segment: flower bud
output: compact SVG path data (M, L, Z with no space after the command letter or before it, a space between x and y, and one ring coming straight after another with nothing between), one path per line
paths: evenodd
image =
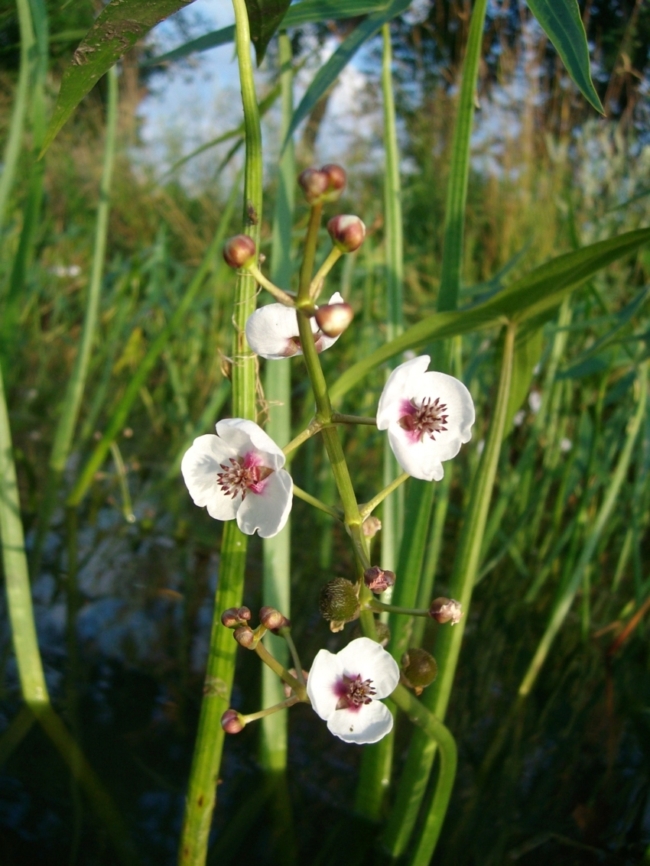
M381 646L385 648L389 642L391 635L390 630L387 624L379 620L375 620L375 628L377 636L377 639ZM361 628L358 625L353 631L352 636L353 640L355 638L364 636Z
M349 253L358 249L364 241L366 231L365 226L359 217L352 215L338 215L329 220L327 224L327 229L335 246L344 253Z
M232 268L237 269L242 267L249 263L256 253L256 243L249 235L239 234L227 240L224 246L223 255L225 262Z
M242 716L234 709L230 708L224 712L221 718L221 726L224 731L229 734L236 734L242 731L245 726L245 722Z
M401 660L402 678L405 684L414 690L416 695L420 695L424 689L434 681L437 675L438 667L434 658L426 651L420 648L411 648L403 655Z
M228 628L234 628L245 625L251 618L251 611L246 607L242 607L238 608L231 608L223 611L221 615L221 621L224 626Z
M453 625L457 624L463 616L461 603L455 600L443 597L439 597L432 601L429 610L429 615L439 623L444 624L449 622Z
M233 636L240 646L249 649L254 649L259 640L254 631L247 625L243 625L236 628L233 633Z
M284 615L274 608L266 606L260 610L259 615L260 623L266 627L269 630L276 633L278 629L290 626L290 622Z
M346 303L337 303L320 306L315 313L315 318L321 331L328 337L337 337L345 331L353 319L354 314L351 306Z
M364 580L367 587L373 592L378 594L383 592L390 587L394 585L395 581L395 573L389 570L385 571L378 566L374 566L365 570L364 575Z
M313 204L321 200L327 191L330 184L329 176L325 171L312 168L307 168L298 176L298 183L302 189L306 199L309 204Z
M322 167L320 171L326 175L328 182L326 198L327 201L335 201L339 199L347 183L347 175L344 169L339 164L328 164Z
M330 628L333 632L342 630L346 622L356 619L359 614L359 603L357 594L354 584L344 578L340 577L332 580L323 587L320 594L319 607L323 618L331 622Z
M367 538L373 538L381 530L382 526L381 520L373 515L371 515L365 519L362 525L362 529L363 535Z

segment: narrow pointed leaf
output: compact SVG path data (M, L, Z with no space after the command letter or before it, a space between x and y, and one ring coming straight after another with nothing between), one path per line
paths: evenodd
M570 76L588 102L603 115L604 110L593 84L591 76L588 44L578 5L577 0L527 0L527 4L558 52Z
M438 313L415 324L398 337L382 346L349 368L334 384L330 391L332 400L338 400L378 365L404 351L422 348L427 342L496 326L508 319L521 323L541 315L559 304L565 296L599 270L625 255L635 251L650 241L650 228L625 233L558 257L530 272L484 303L461 310Z
M251 40L255 46L257 65L259 66L263 60L268 43L278 28L292 0L245 0L248 14L251 36Z
M44 153L81 100L117 60L123 55L156 24L188 5L193 0L113 0L103 10L75 52L71 62L65 71L55 109L47 131L43 148Z

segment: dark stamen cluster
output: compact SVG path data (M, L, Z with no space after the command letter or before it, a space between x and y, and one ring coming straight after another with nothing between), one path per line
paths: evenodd
M341 685L342 694L337 705L337 709L344 709L352 707L359 707L372 701L372 696L377 693L370 679L362 680L360 674L353 677L349 677L343 674Z
M246 467L242 458L229 458L230 467L226 464L220 464L220 468L225 471L217 473L217 484L227 496L231 496L235 498L237 494L241 493L243 500L250 488L261 480L261 474L260 467Z
M435 434L447 430L448 417L446 404L442 404L439 398L432 399L428 397L423 400L422 404L418 407L411 401L415 411L411 414L404 415L400 420L400 426L407 431L416 433L421 441L426 434L435 441Z

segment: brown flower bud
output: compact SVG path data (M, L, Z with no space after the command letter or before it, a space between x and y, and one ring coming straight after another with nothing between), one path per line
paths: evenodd
M230 708L224 712L221 718L221 725L224 731L229 734L236 734L242 731L245 726L245 722L242 716L234 709Z
M283 683L283 691L286 698L291 697L294 693L292 687L287 683ZM308 672L302 669L303 679L306 685L308 677ZM295 668L290 668L288 672L297 678L297 673Z
M463 615L461 603L455 600L443 597L439 597L432 602L429 609L429 615L439 623L444 624L450 622L452 626L458 624Z
M381 520L373 515L371 515L365 519L362 525L362 531L364 536L368 538L372 538L381 530L382 526Z
M374 566L365 570L364 575L364 581L367 587L373 592L378 594L383 592L390 587L394 585L396 579L394 572L387 570L385 571L378 566Z
M366 231L365 226L359 217L352 215L338 215L329 220L327 224L327 229L334 244L338 249L345 253L349 253L358 249L364 241Z
M242 607L238 608L231 608L223 611L221 615L221 621L224 626L228 628L235 628L246 624L251 618L251 611L246 607Z
M437 675L438 667L434 658L426 651L420 648L411 648L403 655L401 660L402 678L405 684L414 690L417 695L420 695L424 689L434 681Z
M344 169L339 164L328 164L322 167L320 171L326 175L328 180L327 193L325 197L327 201L337 201L344 190L347 183L347 175Z
M266 627L269 630L276 633L278 629L290 626L290 621L284 615L274 608L266 606L260 610L259 615L260 623Z
M233 633L233 636L240 646L249 649L254 649L259 640L254 631L247 625L243 625L236 628Z
M346 303L336 303L320 306L315 313L315 318L321 331L328 337L337 337L345 331L353 319L354 314L351 306Z
M357 594L354 584L341 577L333 579L324 586L320 594L319 607L323 618L331 622L330 629L334 631L341 631L346 622L356 619L359 615L359 603Z
M330 184L328 174L322 170L311 168L307 168L298 176L298 183L302 189L306 199L309 204L313 204L321 200L327 191Z
M224 246L223 253L224 259L229 266L236 269L240 268L249 263L256 253L256 243L249 235L239 234L227 240Z

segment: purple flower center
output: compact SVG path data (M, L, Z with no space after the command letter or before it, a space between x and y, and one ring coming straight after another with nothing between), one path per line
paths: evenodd
M223 471L217 473L217 483L226 496L236 497L240 493L243 500L249 491L258 494L262 493L265 485L265 481L274 470L262 465L260 456L253 452L249 452L244 457L230 458L227 464L219 464Z
M446 404L441 403L439 398L426 397L419 406L412 400L403 400L401 407L402 414L398 423L409 435L412 442L422 441L427 434L432 440L435 440L435 434L447 430L448 417Z
M362 680L361 675L349 676L344 674L335 684L334 690L339 699L336 708L337 710L344 709L355 711L359 710L361 706L371 703L372 697L376 692L370 679Z

